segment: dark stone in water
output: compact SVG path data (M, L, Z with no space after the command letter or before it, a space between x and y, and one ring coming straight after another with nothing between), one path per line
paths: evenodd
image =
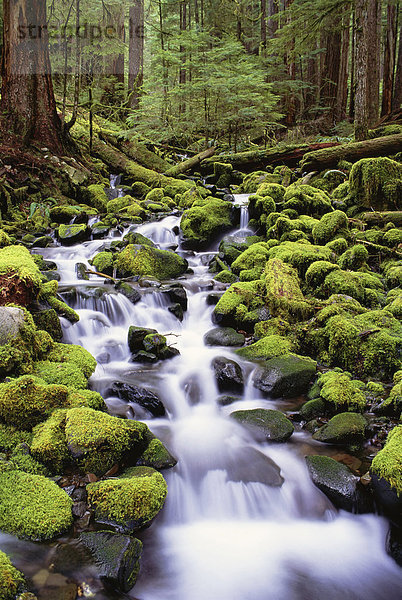
M243 374L240 366L236 362L225 357L216 357L212 362L212 367L214 371L219 391L222 392L229 392L233 391L242 393L244 386Z
M141 295L139 291L131 286L131 284L121 281L115 285L115 289L129 299L131 303L135 304L141 300Z
M390 528L387 539L387 552L395 561L398 565L402 567L402 527L399 527L391 523Z
M83 532L79 538L82 543L92 554L96 563L100 577L105 579L109 584L127 593L134 586L139 572L142 549L142 545L141 541L130 536L109 531Z
M280 397L288 398L295 397L307 391L309 383L316 373L316 363L311 359L290 354L274 358L266 361L264 367L259 369L255 374L253 382L256 387L267 394L275 398Z
M327 456L314 455L306 457L306 461L309 472L313 482L331 501L335 507L351 512L365 513L373 511L373 506L372 501L368 493L360 482L359 477L355 476L348 467Z
M279 487L283 484L284 480L280 473L280 468L273 460L257 450L251 447L245 447L242 450L226 467L228 481L248 483L256 482L273 487Z
M154 363L158 361L158 357L154 354L143 350L139 350L139 351L133 354L132 357L131 362L150 363Z
M231 404L242 399L243 398L235 396L227 395L221 395L223 396L219 396L216 400L217 404L221 406L226 406Z
M234 346L239 346L243 345L245 340L245 336L239 333L233 328L216 327L210 330L204 335L204 343L209 346L225 346L229 347Z
M241 410L231 413L230 416L253 433L256 437L262 441L267 441L279 443L285 442L290 438L294 431L294 427L290 420L281 412L276 410L272 410L257 408L259 409Z
M172 303L176 304L176 303L180 305L183 311L186 311L188 307L188 302L186 290L180 285L175 285L166 289L161 289L161 293L168 296Z
M107 352L102 352L102 353L96 356L96 359L99 364L106 364L110 362L111 358L110 354Z
M157 333L157 330L149 328L140 327L134 326L130 326L128 333L128 343L130 351L133 352L143 349L143 342L146 336L150 334Z
M89 280L89 276L87 272L87 268L85 264L83 263L76 263L75 268L77 279L82 280Z
M184 317L183 313L183 309L179 303L176 303L168 307L168 311L172 313L179 321L183 321L183 317Z
M61 278L60 275L57 270L48 270L43 273L47 280L50 281L60 281Z
M154 417L164 416L166 413L164 405L156 394L150 390L145 388L133 386L123 382L114 382L107 392L107 396L113 395L126 402L131 403L135 403L141 406L150 412Z
M391 487L390 483L383 478L378 477L377 473L369 472L372 478L371 482L375 500L381 512L387 516L392 521L396 524L402 527L402 495L398 495L395 488Z
M219 293L209 293L206 299L207 305L212 306L216 305L222 296L223 294L223 292Z

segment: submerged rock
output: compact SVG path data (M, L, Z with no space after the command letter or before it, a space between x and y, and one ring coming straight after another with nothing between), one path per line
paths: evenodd
M142 387L135 386L122 382L114 382L106 394L116 396L122 400L130 403L134 403L138 404L150 412L154 416L158 417L163 416L166 414L165 408L162 402L158 396L150 390Z

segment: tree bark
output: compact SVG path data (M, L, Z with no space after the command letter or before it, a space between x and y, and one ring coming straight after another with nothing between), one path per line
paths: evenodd
M397 20L397 15L396 6L388 3L387 12L387 23L386 38L384 56L384 64L383 87L382 103L381 116L385 115L391 112L392 108L392 102L394 79L395 58L396 48Z
M198 166L201 162L207 158L211 157L215 153L216 147L211 147L206 150L186 160L179 163L165 172L165 175L175 177L192 169Z
M128 157L143 166L154 171L162 173L169 169L171 165L162 158L150 150L143 144L134 140L128 141L129 140L120 141L115 137L103 131L98 134L101 139L125 153Z
M322 170L336 166L339 160L347 160L353 162L365 158L392 155L402 151L402 133L397 135L387 136L364 141L340 145L336 147L310 152L304 155L301 165L304 170Z
M368 57L368 118L370 127L377 122L379 115L379 94L380 72L380 45L381 31L380 26L381 8L381 4L380 0L369 0L367 13L368 39L368 46L369 50Z
M260 39L262 48L264 49L266 48L267 40L267 0L260 0Z
M402 101L402 13L400 16L400 28L399 43L398 58L396 68L396 74L400 74L396 78L394 88L394 92L392 100L392 111L397 111L401 107Z
M348 83L349 65L350 30L350 21L351 17L350 12L350 8L347 6L344 11L341 44L341 52L340 67L338 81L336 105L335 116L335 120L338 122L345 120L347 116Z
M333 125L337 102L341 59L341 43L340 18L337 17L331 29L326 35L324 46L326 50L324 54L323 75L323 84L321 88L321 97L322 105L328 109L326 114L330 124Z
M46 0L3 0L4 20L4 41L2 61L2 83L0 108L4 116L4 127L22 138L24 144L28 145L35 140L57 153L63 153L63 138L61 121L57 113L51 75L46 14Z
M130 6L129 17L129 75L128 80L129 102L129 106L134 109L139 107L140 92L143 81L144 42L144 0L134 0L134 4Z
M268 20L267 29L268 37L273 38L278 28L278 22L275 17L278 13L278 0L268 0Z
M368 17L367 12L367 0L356 0L355 5L355 41L356 45L355 52L355 80L356 84L355 99L355 116L354 120L355 140L360 141L368 137L369 118L368 95L368 56L367 21Z

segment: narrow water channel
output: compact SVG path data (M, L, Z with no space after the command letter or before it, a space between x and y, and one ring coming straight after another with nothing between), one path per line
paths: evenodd
M304 463L304 454L316 452L310 436L304 432L295 433L288 444L274 445L258 443L227 415L240 408L286 408L283 402L263 399L251 383L253 365L235 357L244 372L245 384L243 396L228 407L217 404L219 394L210 363L217 356L234 357L229 348L205 346L203 339L205 333L214 326L211 319L213 307L208 301L209 293L223 288L214 282L207 266L213 252L192 253L181 250L178 235L179 217L169 216L163 220L138 226L137 230L163 248L175 248L188 259L192 272L179 280L186 290L189 304L182 323L167 309L167 300L160 288L135 286L141 294L141 300L134 305L110 284L92 274L89 281L77 280L74 264L87 261L118 237L69 247L54 247L39 251L44 257L57 263L61 277L59 287L81 318L75 325L63 321L65 341L82 345L98 359L98 366L91 380L91 387L104 395L114 381L125 382L148 388L158 394L166 408L167 416L153 419L146 410L113 397L106 398L111 414L142 419L178 459L177 467L164 472L169 490L167 502L151 528L143 533L144 549L141 574L135 588L126 597L141 600L324 600L396 600L402 597L402 571L385 553L386 521L374 515L353 515L335 510L326 498L311 482ZM127 341L129 325L152 327L168 337L168 343L180 349L180 355L170 360L148 365L132 363ZM269 474L272 469L272 460L279 466L284 482L282 486L273 485ZM240 228L247 233L247 212L244 208ZM241 197L235 200L243 206L247 198Z

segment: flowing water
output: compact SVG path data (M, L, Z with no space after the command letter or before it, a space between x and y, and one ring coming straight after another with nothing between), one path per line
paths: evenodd
M98 359L98 366L91 380L91 387L105 394L113 382L121 381L146 387L157 393L166 407L167 417L154 419L146 410L113 397L106 399L111 413L143 420L179 460L176 468L164 472L169 491L165 506L151 528L141 534L144 546L141 574L136 586L129 594L117 597L144 600L360 600L396 600L402 597L402 571L384 552L387 522L374 515L359 516L336 511L325 497L311 482L304 463L304 454L320 452L319 446L306 433L295 433L288 444L272 445L258 443L227 415L239 408L282 408L284 403L265 399L251 386L252 364L236 359L242 367L246 383L243 397L229 406L221 407L216 401L219 394L210 364L215 356L234 357L230 349L205 347L202 336L213 327L211 319L212 308L206 299L215 286L207 267L211 253L189 253L181 250L177 234L178 217L170 216L160 221L141 225L136 229L162 248L176 247L188 260L193 273L179 279L187 291L189 306L182 323L167 310L167 299L159 288L139 288L142 300L135 305L99 277L91 275L89 283L77 280L74 268L77 262L88 264L90 258L113 239L89 242L68 248L59 247L40 250L44 257L57 262L61 276L60 291L67 290L66 299L80 315L80 322L73 325L63 320L65 341L84 346ZM131 363L126 334L130 325L153 327L168 337L168 343L180 349L180 356L154 365ZM284 483L280 488L271 485L272 460L280 467ZM247 235L247 210L242 210L241 234ZM235 202L245 206L246 197L237 197Z

